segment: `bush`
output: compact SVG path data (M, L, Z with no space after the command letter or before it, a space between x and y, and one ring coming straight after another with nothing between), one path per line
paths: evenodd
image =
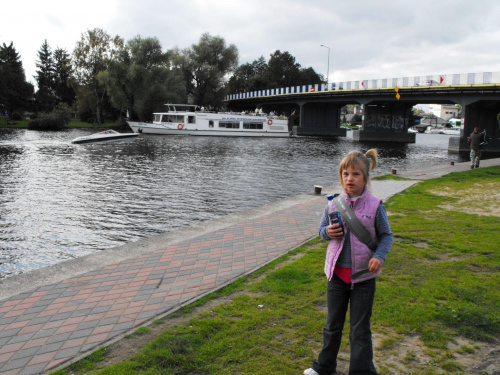
M352 126L360 124L359 125L363 124L362 123L362 116L359 114L355 114L351 120L351 124Z
M81 121L93 124L94 123L94 119L92 111L88 110L84 110L86 111L79 111L78 116L79 117Z
M34 130L60 130L64 128L71 120L71 111L67 107L63 106L58 106L50 113L42 113L38 115L36 119L34 119L28 123L28 128Z
M18 112L13 112L11 116L10 117L11 120L18 121L22 120L22 115Z
M120 117L118 121L118 129L122 131L127 131L132 132L132 130L129 125L127 121L122 117Z

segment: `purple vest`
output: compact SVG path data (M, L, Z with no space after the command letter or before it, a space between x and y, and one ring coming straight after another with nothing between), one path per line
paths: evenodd
M356 216L369 232L373 239L378 242L376 235L375 224L375 220L376 212L381 202L382 201L373 196L366 189L360 197L359 197L354 205L353 210ZM352 269L352 274L368 267L368 264L374 253L367 246L357 239L351 231L350 234L351 251ZM336 262L344 245L345 235L340 240L332 239L328 244L324 270L328 280L331 280ZM378 276L381 271L376 274L368 273L356 279L353 283L367 280ZM343 195L347 202L349 202L349 196L343 191Z

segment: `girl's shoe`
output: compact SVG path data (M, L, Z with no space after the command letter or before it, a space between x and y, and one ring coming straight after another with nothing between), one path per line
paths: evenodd
M304 370L303 374L306 375L319 375L314 369L310 368L309 368L305 370Z

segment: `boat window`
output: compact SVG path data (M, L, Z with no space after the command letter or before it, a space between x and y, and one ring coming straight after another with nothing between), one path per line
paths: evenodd
M249 122L243 122L243 129L258 129L262 130L263 128L263 123Z
M184 116L180 115L173 115L165 114L163 115L162 116L162 120L161 122L180 123L184 123Z
M214 122L211 120L209 120L209 127L212 128L214 127Z
M196 122L196 116L188 116L188 123L193 124L197 123Z
M154 116L154 120L152 121L157 122L161 122L161 115L159 114L155 114Z
M240 125L239 121L219 121L219 128L228 128L239 129Z

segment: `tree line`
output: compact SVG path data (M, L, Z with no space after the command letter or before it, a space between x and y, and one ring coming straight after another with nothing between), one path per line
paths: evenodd
M238 66L239 52L234 44L227 45L222 37L202 34L197 44L185 49L174 48L164 51L161 42L155 37L144 38L139 35L126 42L118 35L113 37L100 28L84 31L71 54L63 48L52 49L46 39L37 53L35 80L37 84L36 93L33 85L27 82L20 57L12 43L0 45L0 108L11 115L19 111L29 111L33 113L50 113L62 107L68 108L82 120L101 125L105 119L115 120L126 116L143 121L150 119L153 112L164 110L164 103L191 103L201 106L222 107L224 97L231 93L324 82L324 77L310 68L303 68L290 53L277 50L267 60L262 56L253 62Z

